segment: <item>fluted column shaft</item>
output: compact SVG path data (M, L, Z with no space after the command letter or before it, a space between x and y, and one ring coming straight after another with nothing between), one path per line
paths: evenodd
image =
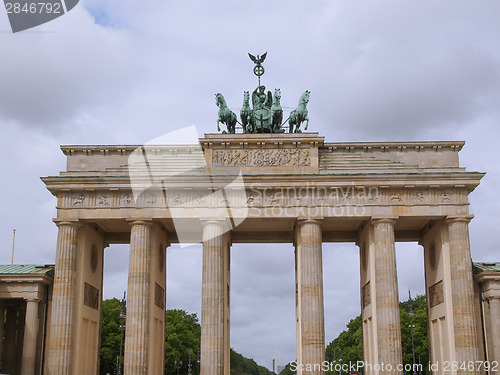
M500 297L493 297L488 299L489 305L489 323L491 327L491 339L490 337L491 342L490 349L489 358L488 358L490 362L495 361L500 362Z
M376 300L376 313L378 344L378 361L387 365L384 369L388 370L392 365L392 371L385 371L385 373L402 373L395 368L402 363L402 353L398 288L395 246L394 227L395 220L389 219L377 219L372 221L374 232L374 244Z
M224 247L223 228L220 223L213 221L204 222L203 233L203 259L202 282L202 302L201 325L201 375L223 375L224 371Z
M59 229L57 243L55 273L53 289L52 312L50 331L50 336L48 366L49 375L72 375L73 327L76 285L76 275L77 241L79 224L72 222L61 222L57 224Z
M298 300L298 323L299 327L298 338L299 343L297 357L299 362L298 373L303 373L319 375L324 373L320 367L325 358L324 308L323 291L322 242L321 222L317 220L302 220L297 223L296 234L296 249Z
M24 335L24 339L22 359L22 368L21 375L33 375L35 370L35 365L37 342L39 323L38 315L39 307L39 300L28 300L27 303Z
M149 288L151 267L151 231L152 223L143 221L133 221L131 225L129 264L127 295L126 328L125 348L124 357L124 375L147 375L148 371L148 355L147 348L149 333L150 286Z
M451 282L455 341L456 359L459 364L479 360L479 350L477 342L477 335L474 308L474 293L472 275L472 263L469 242L468 228L469 218L456 218L447 220L449 237ZM473 371L459 369L457 374L475 374L479 372Z

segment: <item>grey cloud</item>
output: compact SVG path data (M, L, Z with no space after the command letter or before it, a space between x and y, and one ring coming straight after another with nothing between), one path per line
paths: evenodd
M26 126L43 126L48 127L59 125L91 107L110 105L120 101L128 90L132 90L140 79L140 62L137 57L133 39L128 33L117 30L106 30L94 24L89 16L78 6L65 17L42 26L40 30L55 30L47 33L36 32L10 37L3 36L3 51L2 63L5 68L0 71L0 118L14 120ZM68 30L70 25L76 33Z
M251 1L246 3L185 1L177 2L114 0L108 1L86 0L65 16L39 30L57 32L1 36L3 44L0 77L0 122L3 133L0 160L0 173L10 178L0 188L4 201L0 219L0 256L9 260L13 226L19 226L17 251L19 262L54 262L57 227L50 221L56 204L37 177L64 170L65 159L57 145L63 143L140 143L186 125L197 125L199 133L215 131L217 112L213 94L223 92L230 107L239 108L243 90L251 90L257 85L247 53L269 52L263 82L270 89L281 88L285 107L294 107L305 88L311 90L309 109L311 131L318 131L330 142L345 140L465 139L467 143L461 154L462 164L473 170L484 170L489 173L471 197L471 208L476 216L470 226L473 259L494 261L499 251L493 235L497 221L500 166L496 152L499 135L498 34L499 2L441 1L398 2L378 0L369 4L336 1L286 2ZM292 244L262 246L235 245L232 252L231 343L235 349L269 367L273 352L281 365L295 359L294 264ZM331 341L359 311L359 255L355 244L324 244L325 319L327 342ZM174 245L167 252L167 307L201 313L201 246L181 250ZM127 283L127 249L113 246L106 251L104 297L121 297ZM421 270L413 271L412 265L423 262L417 244L398 246L400 297L405 300L408 286L416 292L425 288ZM109 19L102 26L95 23L99 11ZM96 19L86 13L89 8Z

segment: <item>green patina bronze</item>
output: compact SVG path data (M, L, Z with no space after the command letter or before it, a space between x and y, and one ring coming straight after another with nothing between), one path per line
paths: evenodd
M220 123L226 124L227 128L227 133L225 130L223 133L235 134L237 118L234 112L233 112L228 108L225 100L222 94L218 93L216 95L216 104L219 108L218 115L217 128L220 132Z
M283 109L281 105L281 90L276 88L273 96L270 91L266 91L266 87L260 83L260 78L264 73L264 68L262 64L267 56L267 52L260 56L254 56L249 54L250 59L255 63L254 73L258 78L258 87L251 93L252 107L250 105L250 95L249 91L244 91L243 104L240 110L240 115L241 123L237 119L236 114L229 109L222 94L216 93L216 103L219 108L218 115L217 129L220 131L220 123L226 124L227 130L222 133L234 134L236 131L236 122L240 124L244 133L281 133L285 132L284 126L289 120L289 133L301 133L300 126L304 121L306 124L304 130L307 130L309 122L308 113L306 106L309 101L310 91L306 90L300 98L298 107L290 113L290 117L283 122Z
M301 133L300 126L306 120L306 124L304 130L307 130L309 124L308 111L306 107L309 101L310 91L306 90L301 96L299 100L299 103L297 108L291 112L289 119L289 133Z

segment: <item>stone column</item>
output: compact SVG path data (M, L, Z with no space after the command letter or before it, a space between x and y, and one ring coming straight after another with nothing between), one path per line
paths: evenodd
M150 289L149 284L151 268L151 233L152 223L143 221L133 221L131 227L129 266L127 296L126 327L124 362L124 375L148 375L148 345L149 331Z
M15 374L20 374L22 366L23 346L23 341L25 329L26 307L23 305L18 311L17 333L16 348L16 355Z
M298 220L296 227L296 280L298 292L297 299L297 314L298 324L297 341L298 345L297 352L298 367L297 374L305 373L310 374L324 374L320 366L325 359L324 307L323 292L322 251L322 241L321 222L317 220Z
M5 328L5 339L3 351L2 356L2 373L13 374L15 370L16 354L16 343L15 343L17 328L17 318L18 310L11 307L7 309Z
M52 313L51 319L48 366L49 375L72 375L73 341L73 329L76 281L77 238L80 225L76 222L61 222L57 223L59 229L57 243L55 273L53 288Z
M3 347L3 342L4 324L5 312L5 308L4 306L0 306L0 355L1 355ZM0 369L1 371L1 366Z
M452 298L456 359L459 364L465 363L466 364L470 361L479 361L479 350L477 342L477 336L474 309L474 295L472 275L472 262L469 244L468 225L470 218L451 218L446 220L448 227L450 254L450 266ZM474 374L479 373L476 371L466 371L459 369L457 374Z
M223 234L223 224L216 221L206 221L203 227L203 256L202 291L201 334L201 375L224 375L224 252L225 246Z
M392 371L383 371L383 373L401 373L401 371L396 371L396 366L402 364L402 352L400 322L399 301L395 247L394 229L395 219L372 219L373 228L375 268L376 306L375 314L376 314L378 345L378 358L379 364L384 363L387 369L392 365Z
M495 361L500 362L500 297L496 296L488 299L489 307L489 320L491 336L489 339L491 342L489 346L491 348L488 359L490 362Z
M35 364L37 344L39 321L38 315L39 307L39 300L27 300L26 315L25 322L24 339L22 359L22 368L21 375L33 375L35 370Z

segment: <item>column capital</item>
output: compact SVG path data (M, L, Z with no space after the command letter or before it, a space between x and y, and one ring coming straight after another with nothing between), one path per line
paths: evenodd
M34 302L39 303L41 300L37 298L25 298L24 300L27 302Z
M77 228L79 228L83 226L83 223L82 223L77 220L67 220L57 219L53 219L53 221L56 225L57 227L66 226L71 226Z
M444 222L448 224L455 223L469 223L474 217L474 215L469 215L465 216L447 216Z
M400 218L398 217L372 217L370 220L370 222L374 225L382 224L384 223L394 225L397 221Z
M322 218L297 218L296 223L300 226L307 224L312 224L321 225L324 219Z
M226 224L226 220L224 219L216 220L218 219L200 219L200 222L202 226L211 225L209 224L214 225L225 226Z
M128 224L131 226L137 225L152 226L154 225L154 222L151 220L153 219L127 219Z

